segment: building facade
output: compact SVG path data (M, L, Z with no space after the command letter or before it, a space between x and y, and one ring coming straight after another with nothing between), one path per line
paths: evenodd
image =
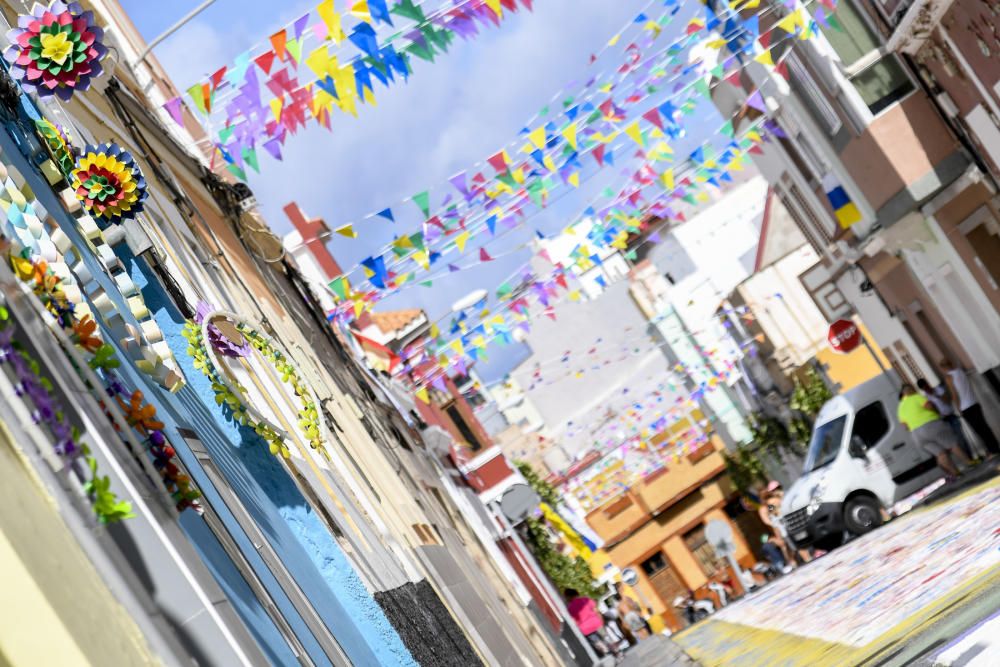
M820 259L801 279L827 321L858 316L886 358L904 378L929 377L933 384L940 380L939 362L946 359L968 371L983 401L994 401L997 384L998 317L995 282L983 259L969 246L964 229L976 236L994 224L994 186L974 145L954 127L908 56L892 51L873 4L846 0L817 20L800 3L771 4L758 29L741 22L727 34L730 55L747 62L739 77L740 88L715 86L712 96L723 115L733 114L742 129L758 127L768 138L753 158ZM739 17L715 3L714 7L732 28ZM774 67L757 57L766 50Z

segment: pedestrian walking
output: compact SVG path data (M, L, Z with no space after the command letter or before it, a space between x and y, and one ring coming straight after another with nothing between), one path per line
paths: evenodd
M613 654L620 659L622 655L621 651L608 636L603 617L599 611L596 602L591 598L581 595L576 589L568 588L563 592L567 603L567 610L581 632L600 657Z
M787 573L791 568L788 564L781 550L777 544L774 536L762 535L762 545L761 550L776 574L780 574Z
M917 381L917 387L924 396L931 402L943 421L951 428L968 458L975 459L976 455L964 434L960 418L953 405L953 398L945 385L940 385L932 388L926 379L920 377Z
M941 418L931 402L925 397L917 393L913 385L904 384L901 389L898 410L898 419L912 434L918 445L937 460L938 464L951 479L958 477L961 469L952 461L953 457L962 468L970 466L969 460L962 451L952 430Z
M940 362L940 368L944 373L955 405L978 437L989 454L1000 454L1000 444L985 418L982 408L977 399L964 369L957 368L950 360L945 359Z
M619 598L617 607L618 615L622 628L625 632L630 644L635 645L652 634L651 629L642 614L641 606L633 599L624 594L623 585L619 582L614 585Z

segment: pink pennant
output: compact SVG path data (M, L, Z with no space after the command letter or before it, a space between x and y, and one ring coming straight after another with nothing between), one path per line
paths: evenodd
M489 254L485 248L480 248L479 257L480 261L485 262L493 261L493 258Z
M664 128L663 122L658 109L654 108L646 112L642 117L647 120L658 128L662 131Z
M179 96L169 100L163 105L172 118L178 125L182 126L184 125L183 121L182 100Z

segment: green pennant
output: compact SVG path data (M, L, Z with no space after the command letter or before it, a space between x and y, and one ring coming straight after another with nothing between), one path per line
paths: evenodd
M614 196L614 192L611 187L607 187L602 191L601 195L604 197L609 198L613 198Z
M391 13L411 20L417 23L426 23L426 17L421 7L414 5L413 0L399 0L390 10Z
M496 175L496 180L503 183L511 188L516 190L518 188L518 184L508 170L504 172Z
M241 168L234 164L229 164L226 168L240 180L246 182L247 178L245 171Z
M423 233L419 231L409 236L410 241L414 247L420 250L425 250L425 245L423 235Z
M341 276L336 278L329 283L329 287L340 300L346 300L350 288L348 280L346 276Z
M637 251L634 249L632 249L627 251L624 255L625 258L630 261L635 261L637 258Z
M234 127L230 126L224 128L219 131L218 135L219 139L219 143L224 144L228 143L234 132Z
M255 148L245 148L242 155L243 159L256 173L260 173L256 152Z
M528 193L533 202L539 207L543 207L544 190L541 182L535 181L526 186Z
M423 191L412 196L411 199L421 210L425 219L429 218L429 191Z
M423 281L419 282L420 285L426 287L432 287L433 283L431 280L425 280L427 281Z

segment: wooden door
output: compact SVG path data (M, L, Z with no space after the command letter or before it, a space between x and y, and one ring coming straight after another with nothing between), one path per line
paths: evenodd
M674 600L678 597L685 597L688 593L688 589L681 581L672 568L664 553L660 551L654 554L640 565L655 593L660 599L665 608L664 621L675 631L684 626L679 615L679 610L674 607Z

